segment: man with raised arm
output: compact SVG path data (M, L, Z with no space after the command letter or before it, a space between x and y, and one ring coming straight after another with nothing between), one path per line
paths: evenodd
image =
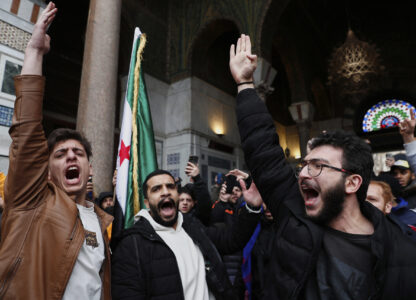
M21 75L15 78L16 97L13 121L10 130L12 141L10 148L10 163L5 188L5 198L6 202L1 231L0 258L0 299L49 299L111 299L110 284L110 268L108 240L105 230L113 219L86 199L86 189L91 167L88 159L92 156L90 143L77 131L61 128L52 132L47 141L42 126L42 105L44 89L44 79L42 75L42 65L43 57L50 49L50 37L45 33L57 13L54 3L50 2L40 16L34 27L32 36L27 46Z
M325 132L312 140L309 152L297 170L297 179L292 169L286 162L273 121L264 104L257 95L253 83L253 74L256 68L257 57L251 53L251 44L248 36L242 35L236 46L232 45L230 51L230 67L232 75L238 86L237 105L237 117L243 149L248 167L265 203L277 221L277 229L264 291L264 299L414 299L414 283L416 279L416 244L402 233L399 227L387 218L376 208L365 200L373 166L373 162L370 147L358 137L344 132Z

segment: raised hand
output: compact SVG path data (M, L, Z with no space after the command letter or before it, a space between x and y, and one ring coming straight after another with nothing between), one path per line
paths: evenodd
M36 23L30 40L27 47L40 51L43 55L49 52L50 46L50 38L46 31L48 27L52 22L56 15L57 9L54 3L50 2L44 10L38 19Z
M219 200L224 202L228 202L231 196L231 194L227 194L226 191L226 187L227 189L226 183L223 183L219 194Z
M226 174L226 176L230 175L234 175L237 179L239 181L240 179L244 179L244 180L248 178L249 176L250 175L238 169L234 169L230 171Z
M409 119L405 119L405 120L399 123L399 131L402 136L403 140L405 144L412 142L416 139L414 137L414 133L416 122L415 117L415 113L413 109L411 109L410 112L410 121Z
M236 83L247 82L253 81L253 74L257 66L257 56L251 53L251 44L249 36L242 34L240 38L238 39L236 48L234 44L230 46L230 60L229 64L231 73Z
M25 52L25 57L23 66L21 74L25 74L42 75L42 61L43 57L50 49L50 37L46 32L48 27L52 22L56 15L57 9L54 3L50 2L39 17L34 27L31 38L28 43Z
M195 177L200 174L200 171L197 165L191 162L188 162L186 168L185 167L185 172L188 176L192 177Z
M239 182L242 189L243 195L243 197L247 204L253 207L260 207L263 203L262 197L261 196L254 182L252 182L249 189L247 189L244 180L240 179Z

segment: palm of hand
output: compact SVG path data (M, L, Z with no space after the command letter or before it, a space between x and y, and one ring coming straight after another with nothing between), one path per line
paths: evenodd
M406 120L402 122L401 121L400 128L400 133L403 134L412 135L414 134L414 130L416 125L416 120Z
M261 206L263 202L262 198L254 183L252 183L250 187L250 189L243 191L243 195L244 199L248 204L252 206L257 207Z
M240 52L234 57L230 60L230 67L233 78L239 78L247 81L251 80L252 74L254 73L256 66L251 60L247 58L247 54L244 52Z

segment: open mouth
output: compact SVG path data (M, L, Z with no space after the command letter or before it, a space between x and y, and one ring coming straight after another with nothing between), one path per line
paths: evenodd
M316 204L317 200L318 200L319 192L314 188L307 184L301 184L301 192L302 192L305 204L306 207L310 207Z
M167 198L159 202L158 207L160 214L162 218L168 219L175 216L176 212L176 206L174 200L170 198Z
M70 166L66 171L65 173L65 177L68 184L77 184L79 181L79 177L80 173L78 167L74 166Z

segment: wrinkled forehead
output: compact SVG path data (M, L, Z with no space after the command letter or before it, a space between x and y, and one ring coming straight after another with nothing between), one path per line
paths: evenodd
M67 139L69 140L60 141L55 144L52 150L51 154L63 149L75 149L73 148L82 149L85 153L85 149L84 147L78 140L72 139Z
M324 145L316 147L309 152L305 158L306 161L313 160L319 160L329 164L337 165L342 166L343 150L340 148L334 147L330 145Z
M147 183L148 187L150 188L157 185L170 184L175 184L175 183L174 179L170 176L166 174L159 174L161 175L156 175L150 178Z

